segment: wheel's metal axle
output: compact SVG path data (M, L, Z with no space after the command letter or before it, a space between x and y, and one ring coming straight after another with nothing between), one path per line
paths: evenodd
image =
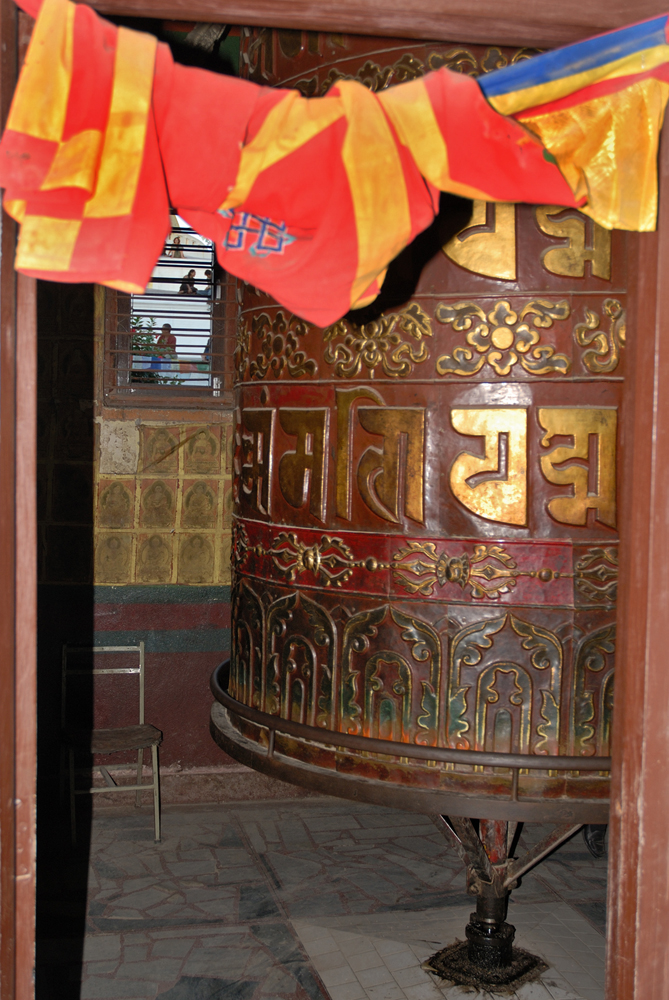
M506 921L510 892L517 886L519 878L576 832L581 825L565 824L557 826L522 858L512 859L509 855L517 825L497 820L479 820L478 831L471 819L439 816L435 819L440 829L454 845L467 869L467 893L476 896L476 907L465 930L467 948L457 944L444 949L426 963L426 967L444 977L465 984L495 985L526 981L533 971L537 974L545 967L541 959L513 947L515 928Z

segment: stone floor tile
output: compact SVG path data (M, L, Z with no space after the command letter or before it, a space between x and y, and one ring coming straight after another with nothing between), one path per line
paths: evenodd
M368 1000L405 1000L405 994L403 990L394 983L390 983L377 986L369 987L365 990Z
M284 846L289 850L302 849L310 849L313 845L305 826L301 819L295 818L288 820L282 820L277 822L277 828Z
M102 975L114 972L119 964L119 960L112 960L108 961L95 961L86 963L85 970L87 976L91 976Z
M583 970L578 972L569 972L566 977L571 987L576 990L602 988L604 984L603 977L600 981L594 976L590 975Z
M155 941L152 946L151 953L151 957L156 958L184 958L189 952L193 946L193 939L172 938Z
M242 975L248 960L248 949L213 947L208 946L193 949L183 964L182 975L193 976L217 976L227 979L236 979Z
M205 872L213 872L215 869L215 860L212 854L206 862L200 861L182 861L172 862L167 865L170 873L174 876L180 877L194 875L201 875ZM255 876L255 869L253 873Z
M119 937L105 932L112 924L122 932L123 955L90 957L83 987L111 1000L122 999L133 989L138 1000L155 1000L159 982L161 999L189 1000L200 982L219 983L242 1000L277 1000L281 995L299 1000L325 1000L317 976L335 975L328 991L332 1000L475 1000L453 987L437 986L419 968L420 962L450 941L461 938L473 903L465 897L463 867L445 839L421 817L323 798L319 800L231 805L223 817L220 807L165 808L164 815L165 840L158 846L151 842L150 816L108 817L98 823L91 857L100 888L91 877L90 912L100 929L89 938ZM599 984L604 968L605 864L597 865L573 843L564 846L514 893L509 919L517 928L516 943L544 956L551 965L546 983L519 992L518 1000L565 1000L580 996L572 986L584 976L598 986L580 1000L604 1000ZM164 961L181 966L171 980L128 976L132 966ZM362 984L349 963L383 963L357 972L390 975L390 981ZM148 906L138 907L142 893L161 892L161 896ZM525 843L536 842L543 831L525 827ZM286 916L290 918L309 960L305 960ZM113 975L122 956L125 975ZM141 947L153 942L147 958ZM109 994L111 982L122 992Z
M366 1000L366 993L358 981L329 987L328 992L331 1000Z
M370 951L348 955L348 962L351 968L357 973L369 969L386 968L383 958L378 953L375 949Z
M279 969L274 969L267 977L260 987L261 994L270 995L273 1000L278 994L285 993L293 995L296 988L296 981L293 976ZM317 1000L321 1000L320 996Z
M123 950L123 962L145 961L148 953L148 945L136 944L138 945L126 945Z
M237 982L218 978L200 977L181 977L177 983L170 989L159 994L156 1000L214 1000L219 997L231 1000L250 1000L255 991L258 984L254 982Z
M356 973L357 979L363 987L376 986L393 982L393 976L385 966L385 964L378 967L362 970Z
M333 929L332 934L333 939L338 942L338 946L344 953L348 957L369 952L373 947L370 941L367 937L360 935L354 935L348 932L339 932Z
M308 830L313 833L319 833L346 830L349 831L353 830L360 831L359 825L356 819L352 815L342 814L326 815L321 816L311 815L305 815L303 818Z
M324 971L318 970L320 978L328 989L333 986L337 986L348 983L358 982L356 975L352 969L347 964L340 967Z
M267 844L260 831L256 823L251 821L247 821L242 824L243 829L253 849L260 854L264 853L267 849Z
M161 902L164 902L167 894L162 887L156 887L128 894L124 894L117 900L110 901L110 905L114 907L130 908L138 910L142 910Z
M178 976L182 964L181 959L159 958L140 962L122 962L116 970L115 977L138 980L143 979L161 981L172 980Z
M346 959L341 951L330 952L320 955L314 955L310 948L307 948L315 968L321 974L334 969L339 969L345 967L349 967ZM306 948L306 942L302 939L305 946Z
M517 1000L553 1000L545 985L541 981L533 983L525 984L516 992Z
M108 934L102 935L88 934L84 941L83 960L86 961L119 959L121 954L121 936L118 934Z
M303 921L292 921L296 932L302 941L311 943L326 937L332 937L331 933L329 928Z
M317 956L329 953L339 953L340 948L338 944L330 933L329 933L318 938L309 945L309 951L312 956Z
M394 952L383 954L383 960L386 966L391 972L395 972L412 967L416 965L416 956L411 950L401 950L401 946L396 944Z
M410 951L410 947L396 940L387 940L380 938L375 938L373 941L374 946L378 953L384 956L395 955L404 951Z
M148 997L153 998L156 994L157 984L144 981L119 981L115 979L92 976L83 980L80 996L81 1000L144 1000Z
M404 987L404 993L407 1000L434 1000L439 997L439 992L431 982L428 981L422 984ZM469 994L471 1000L475 1000Z
M400 987L417 986L429 981L426 972L422 970L419 966L415 966L395 971L393 973L394 978Z

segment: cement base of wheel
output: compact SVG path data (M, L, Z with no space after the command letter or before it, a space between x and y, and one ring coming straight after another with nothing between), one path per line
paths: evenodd
M513 948L511 965L498 969L482 968L471 963L468 958L468 942L457 941L442 949L423 963L421 968L457 985L475 987L484 992L505 993L512 994L523 984L537 980L549 967L542 959L519 948Z

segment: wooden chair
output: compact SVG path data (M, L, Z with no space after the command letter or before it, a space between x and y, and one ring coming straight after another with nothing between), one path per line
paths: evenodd
M137 808L141 803L142 792L153 792L155 842L160 841L160 801L158 747L162 739L161 731L144 721L144 670L145 658L144 641L136 645L98 646L87 647L66 645L62 646L62 697L61 706L62 744L68 758L70 810L72 842L76 844L76 822L75 801L76 795L135 791ZM93 680L96 675L137 675L139 690L138 724L105 729L84 729L69 725L67 708L68 688L74 678ZM99 755L138 750L136 784L117 784L110 771L127 768L127 764L94 765L100 772L105 782L103 786L77 788L75 762L75 754ZM97 654L138 653L138 665L113 667L95 667L93 657ZM144 750L151 748L151 783L142 784ZM90 664L81 665L81 655L90 655ZM75 656L80 663L76 666L70 665Z

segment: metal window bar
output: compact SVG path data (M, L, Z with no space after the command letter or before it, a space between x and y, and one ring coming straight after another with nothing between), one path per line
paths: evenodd
M106 387L114 394L134 397L164 395L219 398L232 387L232 364L238 308L235 279L216 267L213 243L200 236L177 216L173 214L171 231L144 295L114 294L115 308L107 311Z

